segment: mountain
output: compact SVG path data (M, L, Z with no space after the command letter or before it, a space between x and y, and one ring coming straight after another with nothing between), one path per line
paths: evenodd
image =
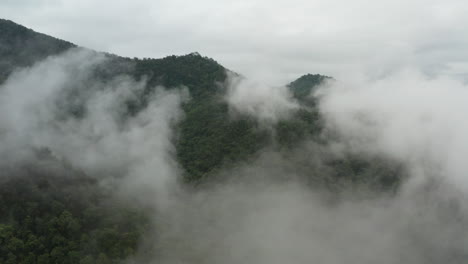
M307 74L302 76L290 83L288 85L294 97L302 101L309 101L314 98L310 95L314 91L316 87L320 86L320 85L333 80L331 77L318 74Z
M327 158L325 164L320 168L305 161L304 142L313 142L318 150L327 145L327 138L323 136L323 123L316 105L316 98L309 96L312 90L332 78L326 76L307 74L287 85L293 96L303 107L294 110L288 119L281 120L271 126L264 126L249 114L240 114L235 118L231 118L229 104L224 100L229 70L212 59L193 53L182 56L170 56L159 59L126 58L115 55L95 52L107 58L107 62L95 69L92 76L104 83L119 75L129 76L138 81L145 81L144 89L136 91L132 99L123 102L122 119L131 118L144 110L153 99L156 87L162 86L172 89L187 87L191 98L182 104L183 118L173 126L178 136L174 136L174 153L183 175L184 184L194 188L213 179L220 180L219 171L233 168L261 155L264 150L277 153L287 159L288 167L305 174L304 183L316 188L323 185L338 193L341 186L354 185L367 185L377 190L393 190L398 184L399 170L385 161L364 159L353 156ZM142 250L137 247L144 234L152 228L145 210L115 198L115 193L101 186L99 181L54 155L50 150L45 147L36 151L39 158L36 163L28 163L2 170L0 177L0 263L118 263ZM17 69L30 66L50 56L61 54L73 48L81 49L77 45L39 33L10 21L1 19L0 24L0 85ZM65 120L69 115L79 120L87 111L77 94L94 87L84 85L73 89L63 98L73 98L64 103L62 115Z
M0 83L15 69L19 67L31 66L33 63L41 60L51 55L58 54L68 49L77 46L72 43L54 38L47 35L35 32L32 30L8 20L0 19Z

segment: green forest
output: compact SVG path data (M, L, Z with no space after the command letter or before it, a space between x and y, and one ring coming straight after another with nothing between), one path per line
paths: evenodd
M8 264L57 263L101 264L120 263L137 254L145 256L147 249L140 247L143 235L155 227L146 214L146 210L115 197L113 192L101 186L97 180L69 166L66 161L58 160L46 149L36 150L41 162L0 169L0 263ZM185 116L174 126L177 136L174 140L176 158L181 167L184 185L188 188L197 188L217 177L217 172L247 162L258 155L261 150L267 148L288 157L302 155L295 150L306 140L313 140L318 147L327 145L331 136L324 133L323 121L317 108L317 98L310 96L312 89L333 78L317 74L306 74L286 85L294 97L303 107L295 111L289 119L280 121L269 128L265 128L253 117L244 114L234 119L229 117L229 105L222 99L226 92L225 85L228 70L214 60L195 53L181 56L170 56L159 59L126 58L105 53L109 60L104 67L97 70L95 74L103 80L119 74L126 74L137 80L147 79L146 86L138 98L126 102L128 116L134 115L146 107L155 87L159 85L170 88L187 87L191 98L181 105ZM369 159L351 155L339 158L329 158L326 165L330 172L323 176L311 165L298 162L295 166L310 172L304 182L314 188L324 188L337 195L345 189L358 187L380 192L394 192L404 177L401 168L389 161L375 158ZM10 74L17 69L30 66L46 57L60 54L76 45L38 33L7 20L0 20L0 83L5 82ZM79 106L70 106L70 114L79 116L82 111Z

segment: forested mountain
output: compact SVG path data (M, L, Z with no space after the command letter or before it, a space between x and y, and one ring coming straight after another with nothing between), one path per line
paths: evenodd
M58 54L70 48L75 47L75 45L66 41L61 40L39 33L8 20L0 19L0 83L8 76L10 72L19 67L23 67L28 66L51 55Z
M173 137L175 147L174 154L182 172L184 185L194 188L216 177L218 171L234 167L258 156L263 149L276 152L290 159L290 164L306 175L303 181L313 187L324 186L335 192L347 185L365 185L376 190L392 191L398 185L401 174L398 166L390 166L388 162L374 159L368 160L350 155L343 157L327 159L323 169L330 171L325 178L316 173L320 169L304 161L302 152L298 150L304 140L312 140L319 148L326 145L328 139L324 134L322 120L316 107L315 98L310 95L313 88L332 78L324 76L307 74L286 85L294 97L303 107L294 110L290 117L267 127L248 114L240 114L234 118L230 117L230 107L224 99L229 71L214 60L195 53L182 56L170 56L160 59L123 58L115 55L105 54L108 60L104 65L96 68L94 74L103 82L119 74L130 76L137 81L145 80L145 87L131 100L125 101L124 118L136 115L150 103L155 87L162 86L172 89L187 88L190 99L182 103L183 116L174 128L177 135ZM112 191L101 186L98 180L71 166L67 161L56 157L48 148L35 150L39 161L1 169L0 176L0 263L118 263L139 251L146 251L138 247L144 233L154 227L149 222L145 210L116 198ZM0 20L0 83L4 82L13 71L19 68L33 65L49 56L61 54L77 45L38 33L7 20ZM86 110L79 102L67 104L64 113L78 117Z

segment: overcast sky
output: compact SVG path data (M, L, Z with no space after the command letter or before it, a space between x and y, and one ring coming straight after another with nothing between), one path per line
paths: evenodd
M359 72L375 78L405 67L414 67L430 74L449 74L466 79L468 52L468 0L307 0L238 0L234 1L212 0L185 1L177 0L0 0L0 17L9 19L38 31L94 49L131 57L161 57L173 54L184 54L197 51L203 55L211 57L227 67L248 76L278 81L288 81L308 72L339 76Z

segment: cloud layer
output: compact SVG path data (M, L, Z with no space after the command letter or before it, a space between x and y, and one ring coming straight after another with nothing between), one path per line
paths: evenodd
M291 157L265 151L256 158L229 170L221 171L233 180L214 184L194 190L178 184L179 167L173 157L173 124L184 117L179 107L187 96L183 91L156 88L147 107L137 114L126 117L125 101L135 97L146 84L120 75L108 81L96 80L92 74L94 68L105 63L107 59L86 51L74 50L62 56L50 58L29 68L14 73L0 89L0 153L7 158L2 165L11 164L34 158L34 149L48 148L57 160L62 160L107 184L115 184L117 191L154 208L154 222L156 233L150 235L154 254L152 260L156 263L300 263L315 261L327 264L340 263L459 263L466 260L467 226L468 212L465 204L468 168L464 162L468 149L468 129L465 118L468 111L465 102L468 97L466 85L450 77L430 77L418 71L402 70L377 80L374 75L359 74L353 79L341 79L318 92L321 101L320 108L330 132L336 133L338 143L348 151L369 156L383 156L404 163L411 177L395 195L367 198L352 194L340 200L331 200L321 192L313 191L296 179L291 171ZM289 94L280 89L272 90L267 86L246 82L231 91L232 105L239 111L270 121L280 117L279 113L295 108ZM63 114L76 95L81 100L84 112L69 116ZM312 163L317 150L305 148L302 158ZM318 170L309 173L325 173Z
M46 149L58 160L67 163L72 168L80 170L89 176L105 182L114 182L116 188L148 205L153 205L167 198L167 192L171 192L176 182L179 168L173 158L173 135L172 127L182 115L180 103L187 98L187 93L177 89L169 91L161 87L156 87L154 92L149 98L149 104L135 115L131 114L126 107L126 102L138 96L147 83L143 81L137 82L126 76L116 76L106 82L92 74L96 67L105 66L108 61L105 57L86 50L73 49L58 57L51 57L28 68L17 71L0 87L0 126L2 130L0 134L0 152L2 156L1 166L19 166L22 162L36 159L36 151ZM74 106L79 109L78 113L74 110Z
M399 72L386 78L376 81L354 80L346 80L335 82L329 87L324 88L318 93L322 95L321 110L331 129L338 132L356 151L378 154L383 154L406 163L415 171L434 177L445 177L460 187L468 188L468 180L466 176L468 168L462 158L468 153L468 125L465 118L468 113L466 102L468 95L468 88L465 84L447 77L430 78L417 71L409 69L403 69Z

